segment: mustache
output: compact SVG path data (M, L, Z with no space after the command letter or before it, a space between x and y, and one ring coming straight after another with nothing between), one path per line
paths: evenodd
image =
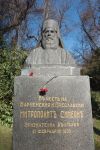
M47 37L46 40L54 40L54 38L52 37Z

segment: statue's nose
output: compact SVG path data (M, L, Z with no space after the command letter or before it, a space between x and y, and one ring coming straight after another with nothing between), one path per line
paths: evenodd
M51 36L51 32L49 30L48 32L48 36Z

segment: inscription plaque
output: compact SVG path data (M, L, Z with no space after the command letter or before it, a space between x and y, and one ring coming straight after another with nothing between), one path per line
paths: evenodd
M31 77L25 76L15 77L15 89L14 112L14 131L13 150L94 150L93 135L92 115L91 108L90 93L89 78L86 76L54 76L56 77L48 76L37 76ZM40 94L39 91L42 88L46 88L47 92L43 95Z

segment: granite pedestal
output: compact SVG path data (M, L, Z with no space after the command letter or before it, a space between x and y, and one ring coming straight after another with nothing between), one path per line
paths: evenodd
M93 133L92 115L91 108L90 92L89 77L85 76L49 76L39 75L37 76L33 75L32 77L26 76L20 76L15 78L15 88L14 111L14 116L13 139L13 150L94 150ZM45 90L45 92L41 94L41 90Z
M68 66L67 67L64 65L34 65L33 67L29 68L22 69L21 75L29 75L30 72L34 72L32 73L36 76L42 75L47 76L56 76L54 75L59 76L73 76L71 75L79 76L80 74L80 68L76 67Z

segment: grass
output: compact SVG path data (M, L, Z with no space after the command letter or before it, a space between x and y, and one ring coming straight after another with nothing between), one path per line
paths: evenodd
M95 148L96 150L100 150L100 91L98 92L94 92L90 93L92 94L92 104L93 112L94 120L93 118L94 130L94 134Z
M95 148L96 150L100 150L100 120L94 119L94 134Z
M12 150L12 129L9 128L4 126L0 125L0 150Z

